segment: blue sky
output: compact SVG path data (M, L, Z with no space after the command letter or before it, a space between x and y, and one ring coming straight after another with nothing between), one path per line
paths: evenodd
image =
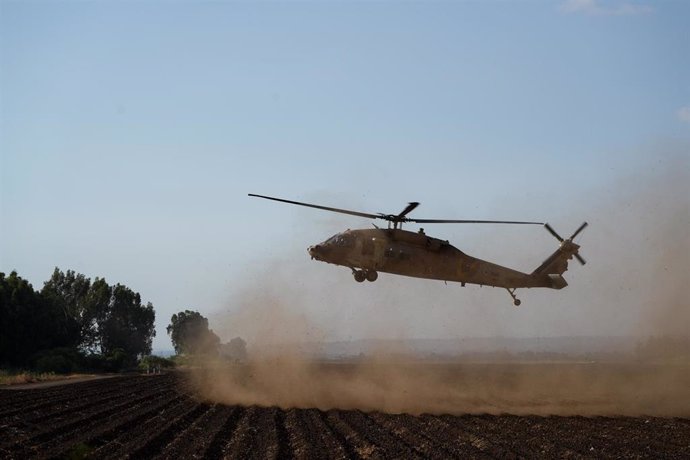
M39 288L56 266L128 285L157 307L157 349L170 347L164 329L172 313L191 307L222 322L268 292L285 292L285 305L333 339L377 335L363 326L363 317L385 329L394 315L396 327L405 336L611 334L590 315L579 316L575 332L565 327L562 312L544 313L545 304L577 305L577 281L560 293L528 293L536 311L505 312L508 296L499 290L445 291L435 283L382 277L373 286L354 286L346 269L309 262L305 247L347 227L370 226L368 221L249 199L250 192L373 212L398 212L409 201L423 202L414 215L425 218L481 218L549 220L564 234L603 209L601 203L641 175L686 167L690 142L690 4L682 1L644 2L578 0L563 2L0 2L0 271L16 270ZM542 230L435 227L427 232L449 239L468 253L527 270L553 250L554 241ZM403 300L421 289L433 298L437 315L427 315ZM574 268L582 284L595 283L596 261L592 270ZM607 235L588 228L590 242L606 241ZM230 336L244 333L227 319ZM339 302L329 303L333 291L339 292Z

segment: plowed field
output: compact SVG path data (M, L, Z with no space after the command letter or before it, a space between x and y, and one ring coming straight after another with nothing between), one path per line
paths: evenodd
M503 415L425 415L417 416L335 410L297 409L284 410L274 407L245 407L206 403L197 399L188 383L178 374L121 377L32 390L0 390L0 458L16 459L64 457L121 458L467 458L567 457L572 458L690 458L690 420L673 418L517 416Z

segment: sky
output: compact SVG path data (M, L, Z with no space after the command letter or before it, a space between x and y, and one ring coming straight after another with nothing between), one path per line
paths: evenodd
M222 339L252 334L242 326L268 303L291 318L296 318L318 337L330 340L382 337L543 336L635 333L651 300L642 280L659 275L658 266L636 272L630 249L641 244L655 256L672 246L667 234L688 238L673 225L660 237L655 222L689 223L687 182L690 153L690 3L684 1L446 2L289 2L85 1L17 2L0 0L0 272L16 271L39 289L56 266L129 286L154 305L157 314L154 350L171 348L165 329L173 312L192 308L209 317ZM566 276L571 285L562 291L524 290L522 307L515 309L506 291L381 275L376 283L354 284L349 269L310 261L305 248L347 228L370 228L369 220L248 198L249 192L368 212L398 213L410 201L422 202L413 218L547 220L565 236L586 219L592 224L580 237L587 266L572 264ZM529 272L556 248L556 241L540 228L435 226L426 232L450 241L466 253ZM617 302L638 302L625 314L610 304ZM673 285L687 285L687 274Z

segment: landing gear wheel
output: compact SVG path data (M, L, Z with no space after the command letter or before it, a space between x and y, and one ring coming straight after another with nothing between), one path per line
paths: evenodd
M364 271L358 270L354 270L353 273L355 281L356 281L360 283L364 281L366 279L366 275Z
M506 289L511 297L513 298L515 307L516 306L519 306L521 303L521 301L517 298L515 294L516 288L511 288L513 289L507 288Z
M366 272L366 278L369 282L373 282L377 280L378 276L378 274L376 271L372 270Z

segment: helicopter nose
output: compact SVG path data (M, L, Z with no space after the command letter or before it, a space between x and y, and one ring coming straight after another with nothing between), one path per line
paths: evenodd
M314 258L318 259L323 253L323 246L319 244L318 244L311 246L308 248L308 252L312 258Z

